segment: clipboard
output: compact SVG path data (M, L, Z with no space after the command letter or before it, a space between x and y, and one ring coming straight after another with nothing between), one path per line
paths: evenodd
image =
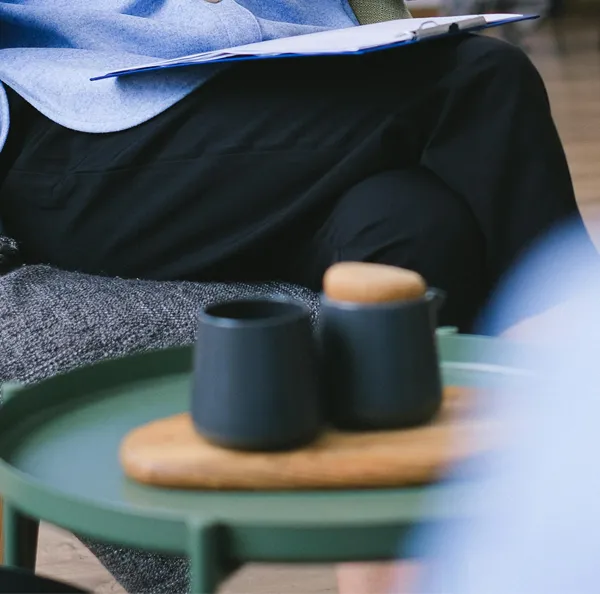
M481 31L486 29L539 18L539 15L503 14L486 14L399 20L326 31L250 44L226 49L209 51L173 59L157 61L153 63L135 66L98 75L89 80L95 81L166 69L253 60L295 58L340 55L357 55L394 48L467 33Z

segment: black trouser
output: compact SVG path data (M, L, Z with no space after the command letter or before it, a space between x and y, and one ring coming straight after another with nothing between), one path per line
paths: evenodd
M415 269L450 294L441 321L467 328L492 287L527 245L561 219L578 215L568 168L551 116L544 84L526 56L519 49L489 38L469 36L357 57L336 57L239 63L155 119L124 132L96 135L70 131L48 120L11 95L15 116L5 157L6 177L0 189L0 213L7 232L20 242L24 260L92 273L158 279L287 280L318 289L325 268L339 260L376 261Z

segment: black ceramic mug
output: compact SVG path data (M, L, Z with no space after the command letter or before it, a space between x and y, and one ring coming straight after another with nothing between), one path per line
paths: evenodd
M299 302L273 299L231 301L210 305L200 313L194 363L194 381L191 407L193 420L198 431L211 441L226 447L243 450L266 451L284 450L302 446L314 440L321 430L322 421L318 363L315 343L310 323L310 312Z
M321 300L321 340L328 418L335 427L347 430L367 430L396 429L427 423L438 411L442 401L442 386L435 337L437 310L444 298L443 292L432 289L423 298L412 301L396 301L370 304L333 301L322 295Z

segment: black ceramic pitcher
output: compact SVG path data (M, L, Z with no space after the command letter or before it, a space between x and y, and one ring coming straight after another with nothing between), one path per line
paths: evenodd
M334 301L323 295L321 299L321 325L320 329L324 376L326 385L327 412L330 422L341 430L373 430L402 428L426 423L438 412L442 399L442 386L435 337L437 312L444 299L443 292L431 288L421 299L369 304Z

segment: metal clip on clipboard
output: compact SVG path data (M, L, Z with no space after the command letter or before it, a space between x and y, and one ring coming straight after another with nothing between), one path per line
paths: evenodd
M438 24L434 21L427 21L421 24L417 30L413 34L412 40L417 41L442 35L457 33L475 28L486 26L488 24L484 16L479 16L471 19L467 19L450 23Z

